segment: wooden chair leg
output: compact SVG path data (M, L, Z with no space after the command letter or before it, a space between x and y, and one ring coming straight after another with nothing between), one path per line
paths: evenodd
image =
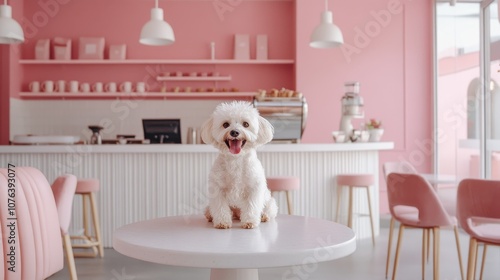
M349 187L349 191L348 208L348 227L352 229L353 227L353 191L353 187Z
M87 194L82 194L81 197L82 197L83 215L83 222L84 236L90 237L91 235L89 230L88 215L88 209L87 198Z
M393 269L392 280L394 280L396 279L396 275L398 263L401 244L403 236L403 234L405 226L402 224L400 224L398 238L397 245L396 249L394 262Z
M97 205L95 199L94 193L90 193L90 198L92 214L93 218L94 228L96 239L97 243L98 241L98 246L99 254L101 258L104 256L103 244L101 234L100 226L99 217L97 209Z
M477 242L475 238L471 237L470 239L469 246L468 264L467 271L467 280L474 280L475 274L475 265L477 254Z
M477 258L478 254L479 248L481 244L476 242L475 253L476 256L474 262L474 267L477 268L478 258L478 256ZM475 273L474 276L475 278Z
M78 280L77 276L75 263L74 258L71 241L70 237L67 233L62 236L63 238L63 243L66 254L67 259L68 269L70 273L71 280Z
M336 222L339 223L340 223L340 211L342 190L342 186L338 185L337 186L337 203L336 218Z
M389 232L388 247L387 251L386 266L385 277L387 280L388 275L389 265L391 250L392 243L393 231L395 219L391 216L390 223Z
M428 246L428 233L429 229L423 228L422 235L422 265L421 270L422 268L422 279L425 279L425 268L426 258L428 251L427 244Z
M288 191L286 191L286 196L288 209L288 213L289 215L293 215L291 196L290 198L290 192Z
M461 280L464 280L464 276L463 265L461 255L461 251L459 239L458 227L456 226L454 226L454 230L456 242L457 250L458 257L460 270L461 276Z
M483 252L481 265L480 272L480 280L484 279L483 278L484 264L485 266L486 256L487 248L487 244L484 244L483 247Z
M372 243L374 247L375 245L375 238L374 223L373 219L372 208L370 194L370 188L368 185L366 188L367 193L368 203L370 219L371 228L372 238Z
M431 230L427 230L426 232L427 236L427 241L426 245L427 249L427 262L429 261L430 257L430 250L431 234L432 231Z
M434 280L439 280L439 256L440 236L440 231L439 227L435 227L434 229L433 227L433 235L434 239L433 246L433 264Z

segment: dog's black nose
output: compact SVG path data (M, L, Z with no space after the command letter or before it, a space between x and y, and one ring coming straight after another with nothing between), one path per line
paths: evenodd
M239 136L239 132L236 130L232 130L230 133L231 136L234 137L238 137Z

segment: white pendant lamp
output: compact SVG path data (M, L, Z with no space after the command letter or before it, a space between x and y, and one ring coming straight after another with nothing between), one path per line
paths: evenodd
M164 16L163 9L158 8L158 0L155 0L156 6L151 11L151 20L146 23L143 27L141 31L140 38L139 42L146 45L157 46L169 45L175 42L175 38L173 30L171 26L164 20Z
M24 42L24 33L19 23L12 18L12 7L7 4L7 0L4 0L4 4L0 6L0 44L16 44Z
M310 46L316 48L333 48L338 47L344 43L343 36L341 30L333 22L333 17L332 12L328 10L328 0L325 0L325 10L326 11L322 12L320 24L314 29L311 35L310 42Z

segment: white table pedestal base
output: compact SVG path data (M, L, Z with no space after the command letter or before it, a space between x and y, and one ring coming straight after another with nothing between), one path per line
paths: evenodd
M210 280L257 280L259 279L258 274L258 269L216 269L212 268L211 271Z

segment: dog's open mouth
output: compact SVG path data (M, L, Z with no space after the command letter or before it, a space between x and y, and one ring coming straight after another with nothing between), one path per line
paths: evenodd
M239 154L246 143L246 140L236 139L226 139L226 141L225 142L227 146L232 154Z

